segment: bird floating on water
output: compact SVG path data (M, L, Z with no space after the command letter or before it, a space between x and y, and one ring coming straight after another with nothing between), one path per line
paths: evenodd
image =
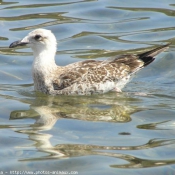
M54 35L50 30L42 29L36 29L28 34L28 35L21 40L13 42L9 47L13 48L17 46L22 46L27 45L33 50L34 58L32 69L35 90L42 92L46 94L57 95L73 95L78 94L78 95L101 94L110 91L114 90L121 93L121 90L129 80L132 75L149 64L154 61L154 57L168 48L169 44L160 46L152 50L136 55L131 55L127 54L123 55L118 55L115 57L110 58L104 61L89 60L73 63L66 66L60 66L56 65L55 60L55 56L57 49L57 43L56 39Z

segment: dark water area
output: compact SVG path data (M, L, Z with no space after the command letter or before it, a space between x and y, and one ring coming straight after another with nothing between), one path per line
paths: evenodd
M17 171L30 174L53 174L53 170L56 174L88 174L95 175L99 174L136 175L164 174L175 175L175 55L175 0L158 1L128 0L124 1L114 0L47 0L43 1L35 0L8 0L4 1L0 0L0 112L0 173L13 174ZM93 59L103 60L109 57L126 53L138 53L162 44L171 43L169 50L158 55L153 63L139 72L123 90L120 94L112 92L103 95L83 96L48 96L34 92L31 68L33 58L32 51L28 48L24 47L12 49L8 48L11 43L24 37L35 28L43 28L51 30L56 36L58 44L56 63L62 66L78 61Z

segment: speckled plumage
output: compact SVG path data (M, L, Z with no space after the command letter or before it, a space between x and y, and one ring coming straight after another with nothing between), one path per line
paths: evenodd
M97 93L105 93L109 91L114 90L120 92L121 90L128 81L133 74L153 61L155 56L168 48L168 45L161 46L157 48L139 55L121 55L102 61L89 60L70 64L64 67L58 66L55 64L56 42L55 36L49 30L41 29L36 29L23 39L20 41L13 42L10 46L11 48L20 45L28 45L32 48L34 55L34 60L32 68L33 77L35 90L48 94L56 95L60 94L65 95L72 95L76 94L81 95L87 95Z

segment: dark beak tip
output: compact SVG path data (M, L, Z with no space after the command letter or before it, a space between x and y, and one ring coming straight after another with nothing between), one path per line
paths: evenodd
M9 48L13 48L18 46L20 43L20 41L16 41L12 43L11 43L9 47Z
M11 43L9 47L10 48L14 48L15 47L13 43Z
M19 46L23 46L27 44L29 44L24 42L18 41L14 41L16 42L11 43L9 47L9 48L13 48Z

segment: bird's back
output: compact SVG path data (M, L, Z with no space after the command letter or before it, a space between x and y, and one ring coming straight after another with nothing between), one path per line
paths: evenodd
M77 94L81 95L99 93L104 93L113 90L120 91L129 80L132 75L139 70L152 62L157 54L167 49L168 45L164 45L150 51L146 52L139 55L121 55L102 61L89 60L71 64L64 67L64 70L61 75L59 75L57 79L54 80L53 85L56 94Z
M139 60L137 56L129 55L122 55L122 56L106 60L107 61L99 61L91 60L80 62L66 66L63 72L53 83L55 92L57 91L58 93L65 94L83 94L104 93L117 88L120 89L124 86L125 82L127 82L132 74L139 70L144 65L143 61Z

